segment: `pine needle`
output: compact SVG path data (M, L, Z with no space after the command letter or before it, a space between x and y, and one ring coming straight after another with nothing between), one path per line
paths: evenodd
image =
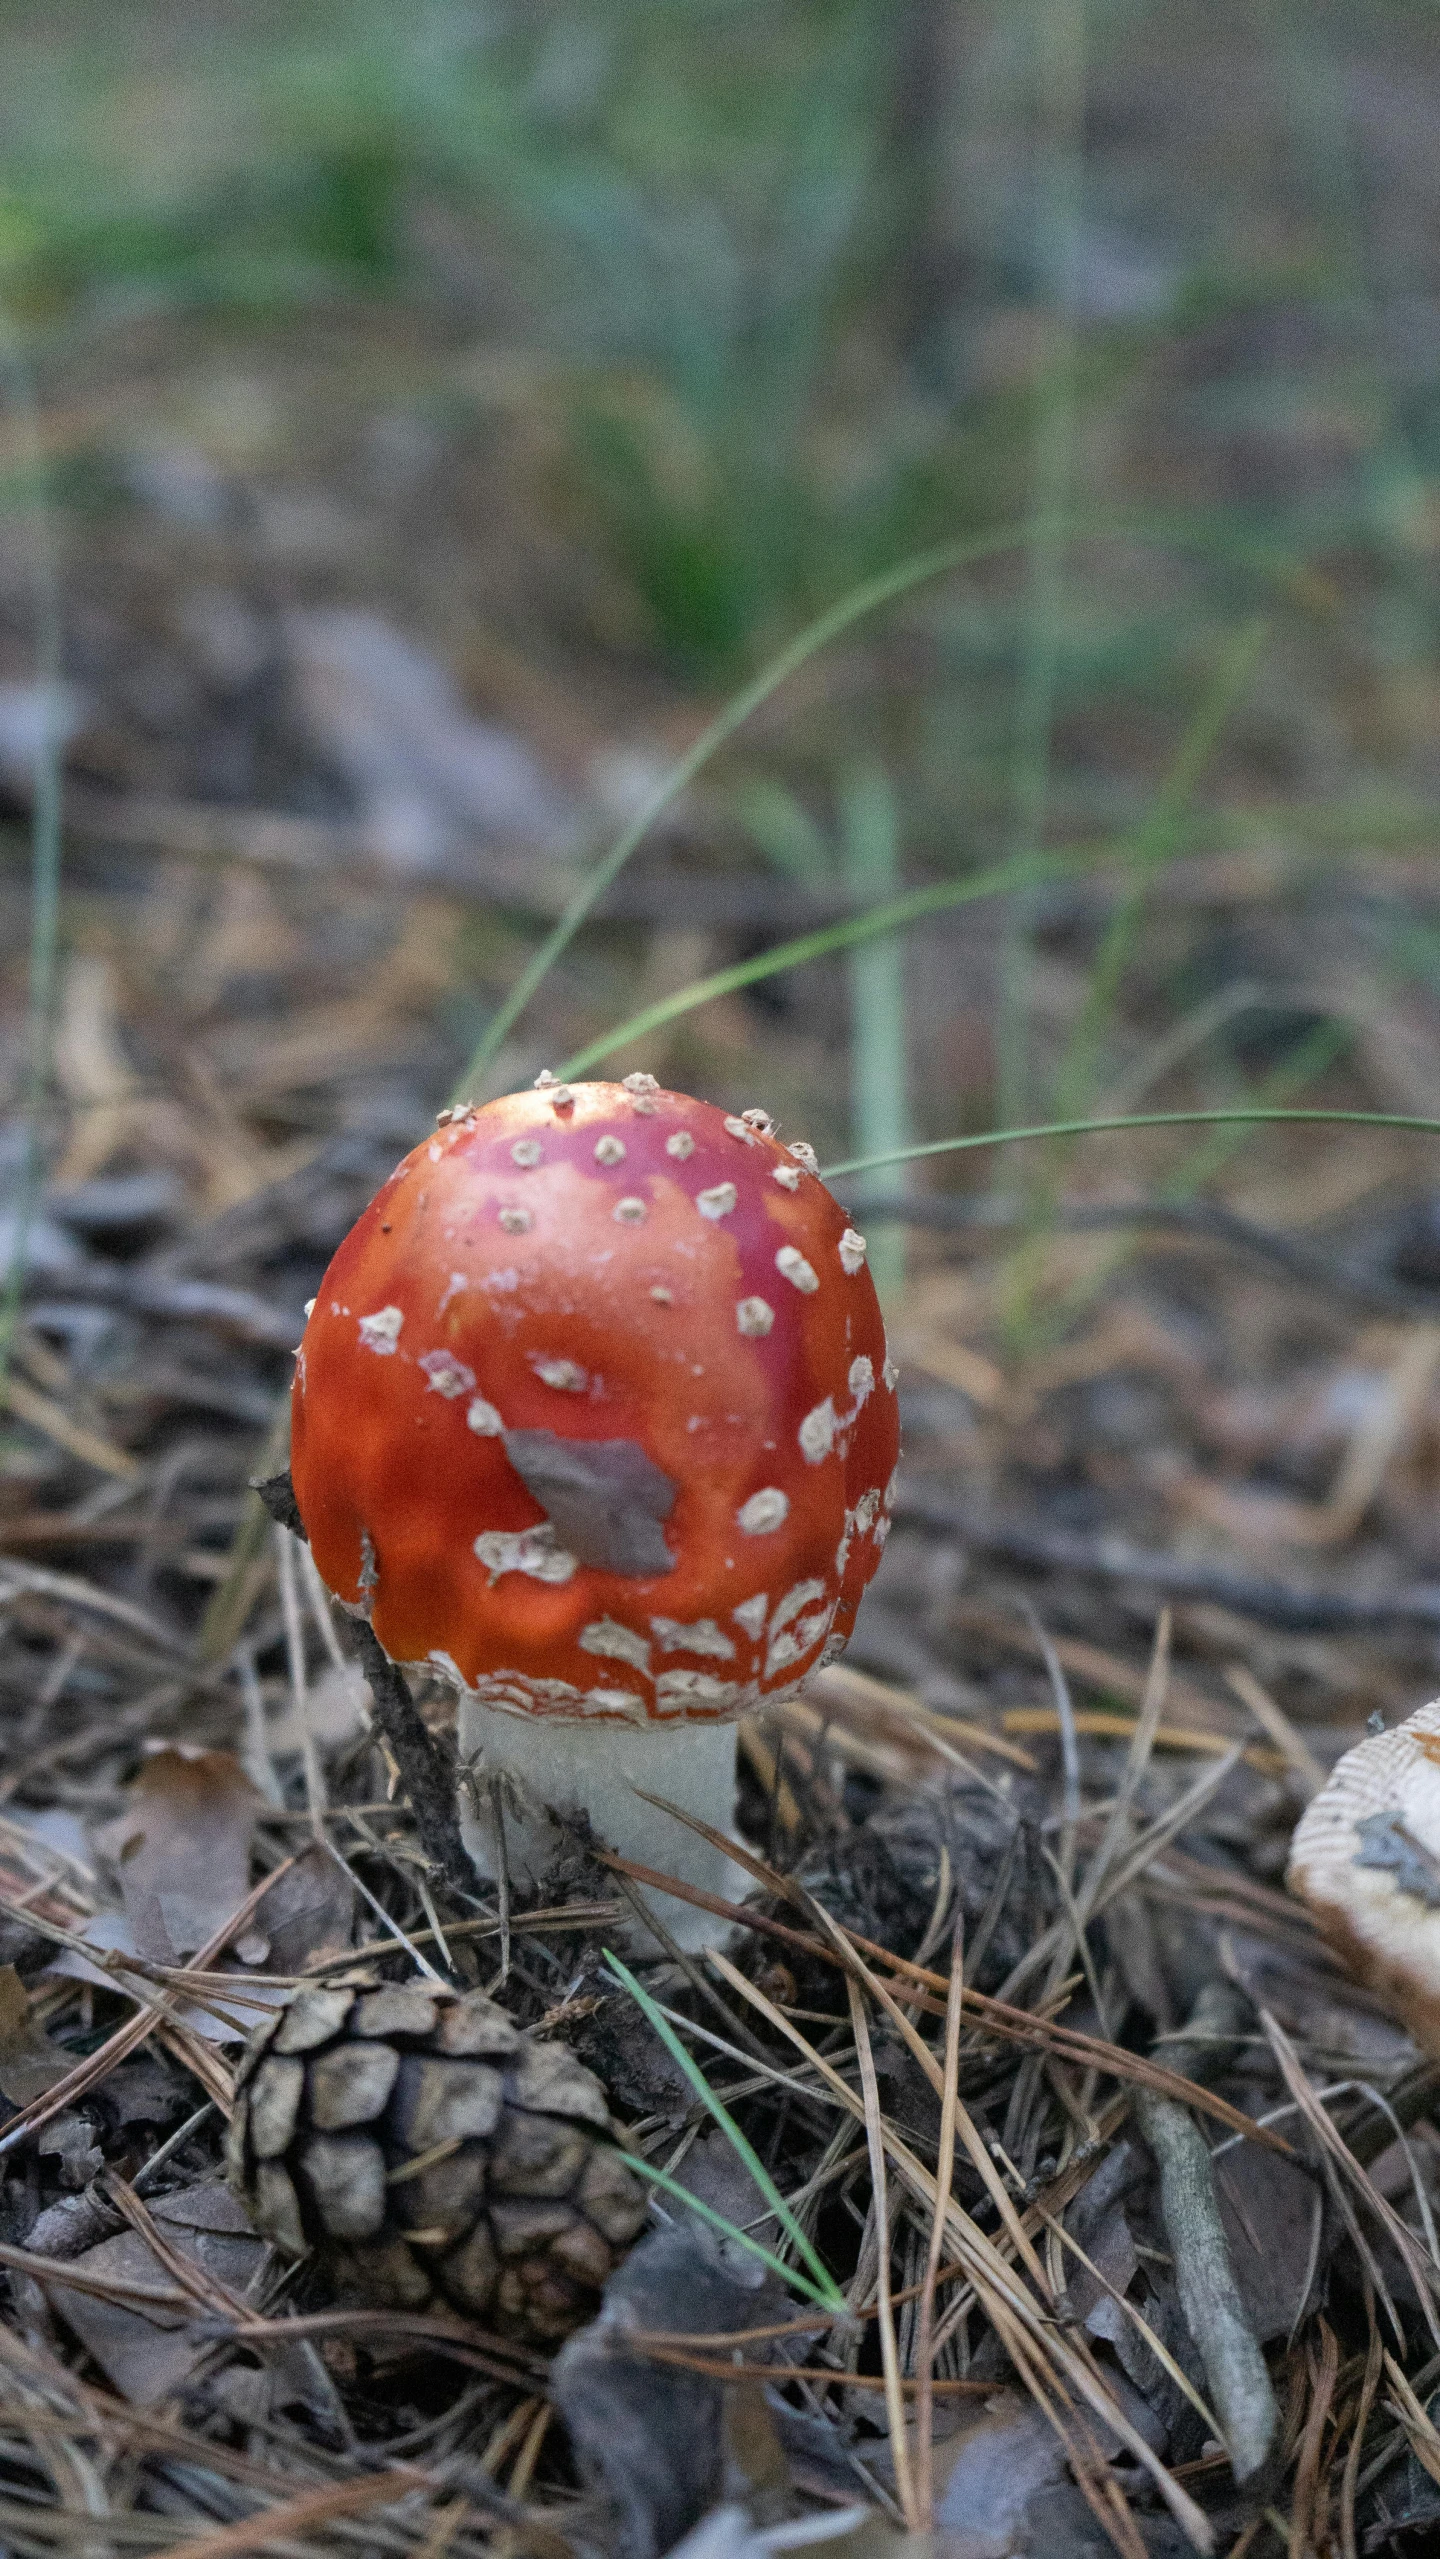
M920 2523L905 2419L891 2289L889 2203L878 2089L868 2024L860 1991L853 1977L848 1977L847 1992L859 2066L872 2186L871 2210L874 2218L878 2251L878 2323L891 2453L897 2494L907 2528L914 2532ZM944 2218L937 2209L935 2220Z

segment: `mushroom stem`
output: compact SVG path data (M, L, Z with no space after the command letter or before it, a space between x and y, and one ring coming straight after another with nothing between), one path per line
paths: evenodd
M567 1830L582 1821L596 1841L621 1855L715 1896L734 1899L746 1888L746 1874L709 1841L641 1796L640 1788L730 1836L733 1832L737 1731L733 1722L626 1725L610 1720L517 1715L497 1710L468 1693L459 1706L458 1738L461 1764L475 1782L460 1817L466 1844L483 1874L496 1875L502 1852L490 1806L497 1779L503 1799L503 1858L512 1881L541 1890L565 1848ZM721 1942L728 1933L726 1923L677 1899L647 1892L676 1942L687 1950Z
M454 1769L446 1751L425 1725L400 1669L389 1659L366 1621L356 1621L357 1644L372 1698L374 1719L395 1762L413 1812L425 1855L447 1883L464 1893L473 1887L473 1868L465 1846L457 1807Z

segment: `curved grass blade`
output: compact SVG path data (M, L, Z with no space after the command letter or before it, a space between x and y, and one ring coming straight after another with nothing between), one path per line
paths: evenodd
M1054 727L1064 653L1062 635L1069 546L1056 524L1073 505L1079 389L1079 318L1069 280L1076 271L1085 165L1084 135L1087 37L1085 0L1053 0L1043 14L1018 21L1016 33L1027 60L1025 73L1046 140L1032 172L1033 209L1049 350L1033 389L1029 438L1027 528L1020 614L1021 660L1012 715L1010 849L1019 851L1042 840L1050 794ZM1004 918L999 955L995 1036L997 1098L1003 1117L1021 1118L1031 1107L1030 1001L1038 902L1033 891L1014 897Z
M1051 1122L924 1142L891 1154L845 1160L821 1168L821 1177L828 1182L853 1173L874 1171L888 1164L965 1151L976 1151L1008 1144L1150 1128L1202 1126L1219 1127L1247 1124L1304 1124L1384 1128L1440 1137L1440 1120L1408 1114L1315 1108L1271 1108L1255 1106L1146 1113Z
M909 1108L909 1040L905 996L905 953L898 935L875 936L852 948L847 961L849 1031L851 1140L865 1152L904 1148L915 1134ZM902 895L900 810L896 791L882 762L860 757L841 772L837 794L840 850L845 878L858 909L872 911ZM908 1240L902 1227L877 1237L870 1259L871 1275L884 1300L897 1292L904 1282Z
M1042 885L1045 881L1085 872L1104 861L1135 854L1133 838L1094 843L1074 852L1022 853L960 882L932 883L857 915L844 918L711 974L639 1011L569 1057L559 1070L562 1080L576 1079L616 1051L724 995L841 950L852 950L949 908ZM1189 788L1194 755L1208 751L1211 725L1222 715L1208 696L1194 734L1187 734L1176 770L1158 803L1165 828L1173 827L1178 811L1172 803ZM1267 626L1252 623L1226 658L1224 703L1229 704L1231 683L1238 683ZM908 1161L902 1149L873 1161Z
M489 1023L470 1060L456 1093L468 1091L485 1069L547 973L662 814L691 783L707 763L790 676L854 624L921 585L950 571L1003 553L1023 538L1023 528L1007 527L999 532L945 545L915 556L855 587L809 625L752 680L728 701L670 773L657 785L610 851L580 886L565 913L527 965Z
M1268 618L1258 615L1230 637L1214 674L1185 729L1173 762L1125 851L1132 877L1106 928L1081 1012L1062 1058L1052 1098L1061 1110L1079 1110L1093 1094L1099 1043L1109 1023L1154 879L1179 848L1190 799L1246 686L1269 632Z
M804 2230L779 2193L767 2169L653 1999L619 1958L606 1948L604 1962L640 2008L652 2028L685 2075L747 2169L775 2219L823 2289L819 2295L831 2309L845 2309L844 2298ZM677 2189L691 2202L686 2189Z
M667 2172L628 2149L618 2148L617 2153L634 2172L674 2197L733 2242L754 2254L773 2272L808 2299L832 2312L846 2308L843 2298L827 2279L828 2289L812 2282L797 2267L773 2254L752 2235L720 2214Z
M14 504L32 514L34 527L35 680L45 709L43 734L35 756L32 791L28 1054L25 1088L25 1148L17 1194L13 1245L0 1287L0 1376L6 1372L20 1311L28 1234L41 1183L41 1117L49 1091L56 1000L61 858L62 743L59 710L61 671L61 618L58 574L40 425L33 380L6 308L0 302L0 377L24 453L24 468L0 494L0 506Z
M770 976L904 929L930 915L1036 883L1084 872L1116 850L1108 843L1076 853L1026 854L959 882L932 883L857 916L846 917L714 973L645 1008L572 1055L559 1071L562 1080L574 1080L619 1048L654 1031L717 998ZM903 1152L874 1158L878 1163L903 1160Z
M1351 1035L1346 1024L1327 1019L1302 1041L1258 1089L1278 1107L1286 1094L1303 1091L1341 1055ZM1160 1202L1186 1202L1219 1171L1244 1141L1244 1124L1211 1130L1157 1186ZM1068 1290L1048 1319L1057 1335L1083 1311L1133 1249L1133 1239L1105 1252L1100 1263ZM1272 1105L1262 1098L1251 1107L1262 1110Z
M751 682L735 693L646 801L610 851L579 886L565 913L541 945L491 1019L454 1090L456 1100L472 1096L481 1077L548 972L663 813L738 730L795 673L836 638L888 604L943 575L1000 556L1040 537L1072 539L1118 538L1218 552L1265 583L1282 586L1303 601L1302 566L1292 555L1202 519L1115 515L1081 516L1049 524L1038 518L936 547L913 556L857 585L802 630Z

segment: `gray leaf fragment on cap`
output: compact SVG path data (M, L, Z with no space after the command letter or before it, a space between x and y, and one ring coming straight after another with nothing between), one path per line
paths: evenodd
M565 1549L588 1567L639 1577L671 1572L676 1564L661 1532L677 1498L677 1487L635 1442L626 1439L573 1441L545 1429L506 1431L503 1441L508 1459L553 1524Z

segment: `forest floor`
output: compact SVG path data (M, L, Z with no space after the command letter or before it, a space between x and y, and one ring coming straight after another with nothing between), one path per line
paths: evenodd
M1428 1141L1289 1127L1204 1142L1155 1131L854 1199L884 1280L905 1432L896 1525L845 1662L741 1734L741 1813L756 1870L722 1970L657 1938L636 1967L844 2294L823 2312L665 2197L587 2344L559 2362L464 2322L374 2320L254 2237L222 2179L242 2016L295 1979L403 1980L423 1956L595 2070L630 2143L706 2205L797 2262L727 2130L601 1960L634 1907L613 1875L535 1910L428 1869L369 1726L350 1639L247 1487L271 1457L303 1308L347 1226L449 1093L476 1034L591 857L714 706L552 633L573 556L487 497L505 455L444 462L421 441L341 464L319 440L276 477L156 448L66 566L64 924L37 1197L26 1191L29 900L21 660L0 692L0 764L10 773L0 1054L14 1101L0 1134L14 1318L0 1459L0 2367L0 2544L24 2555L363 2548L426 2559L499 2551L733 2559L843 2528L858 2559L899 2552L932 2512L943 2559L1041 2551L1422 2552L1440 2525L1440 2081L1381 2007L1343 1975L1282 1880L1292 1825L1339 1753L1440 1685L1440 1194ZM1337 1107L1436 1111L1434 1000L1367 972L1375 906L1434 931L1432 866L1383 844L1330 855L1257 819L1253 843L1175 854L1149 912L1111 1109L1210 1102L1186 1043L1231 1007L1235 1074L1270 1096L1296 1042L1317 1039L1303 1098ZM488 1089L525 1084L621 1017L827 913L824 901L756 858L708 778L678 803L512 1032ZM833 1157L849 1130L843 963L711 1002L615 1061L738 1109L758 1103ZM907 945L906 1010L926 1135L976 1122L1001 927L942 920ZM800 763L869 699L905 696L930 640L909 621L817 660L749 735ZM1117 890L1104 869L1039 901L1028 1000L1044 1038L1080 1016ZM1190 2324L1221 2253L1270 2380L1244 2478L1234 2373ZM504 637L457 646L442 603L458 552ZM1222 767L1229 807L1265 811L1263 759L1240 743ZM936 2161L954 2151L952 2202L932 2249ZM1159 2173L1166 2160L1219 2206L1188 2211ZM219 2018L184 1997L202 1948ZM1321 1055L1327 1009L1343 984L1348 1035ZM952 1950L967 1998L946 2016Z

